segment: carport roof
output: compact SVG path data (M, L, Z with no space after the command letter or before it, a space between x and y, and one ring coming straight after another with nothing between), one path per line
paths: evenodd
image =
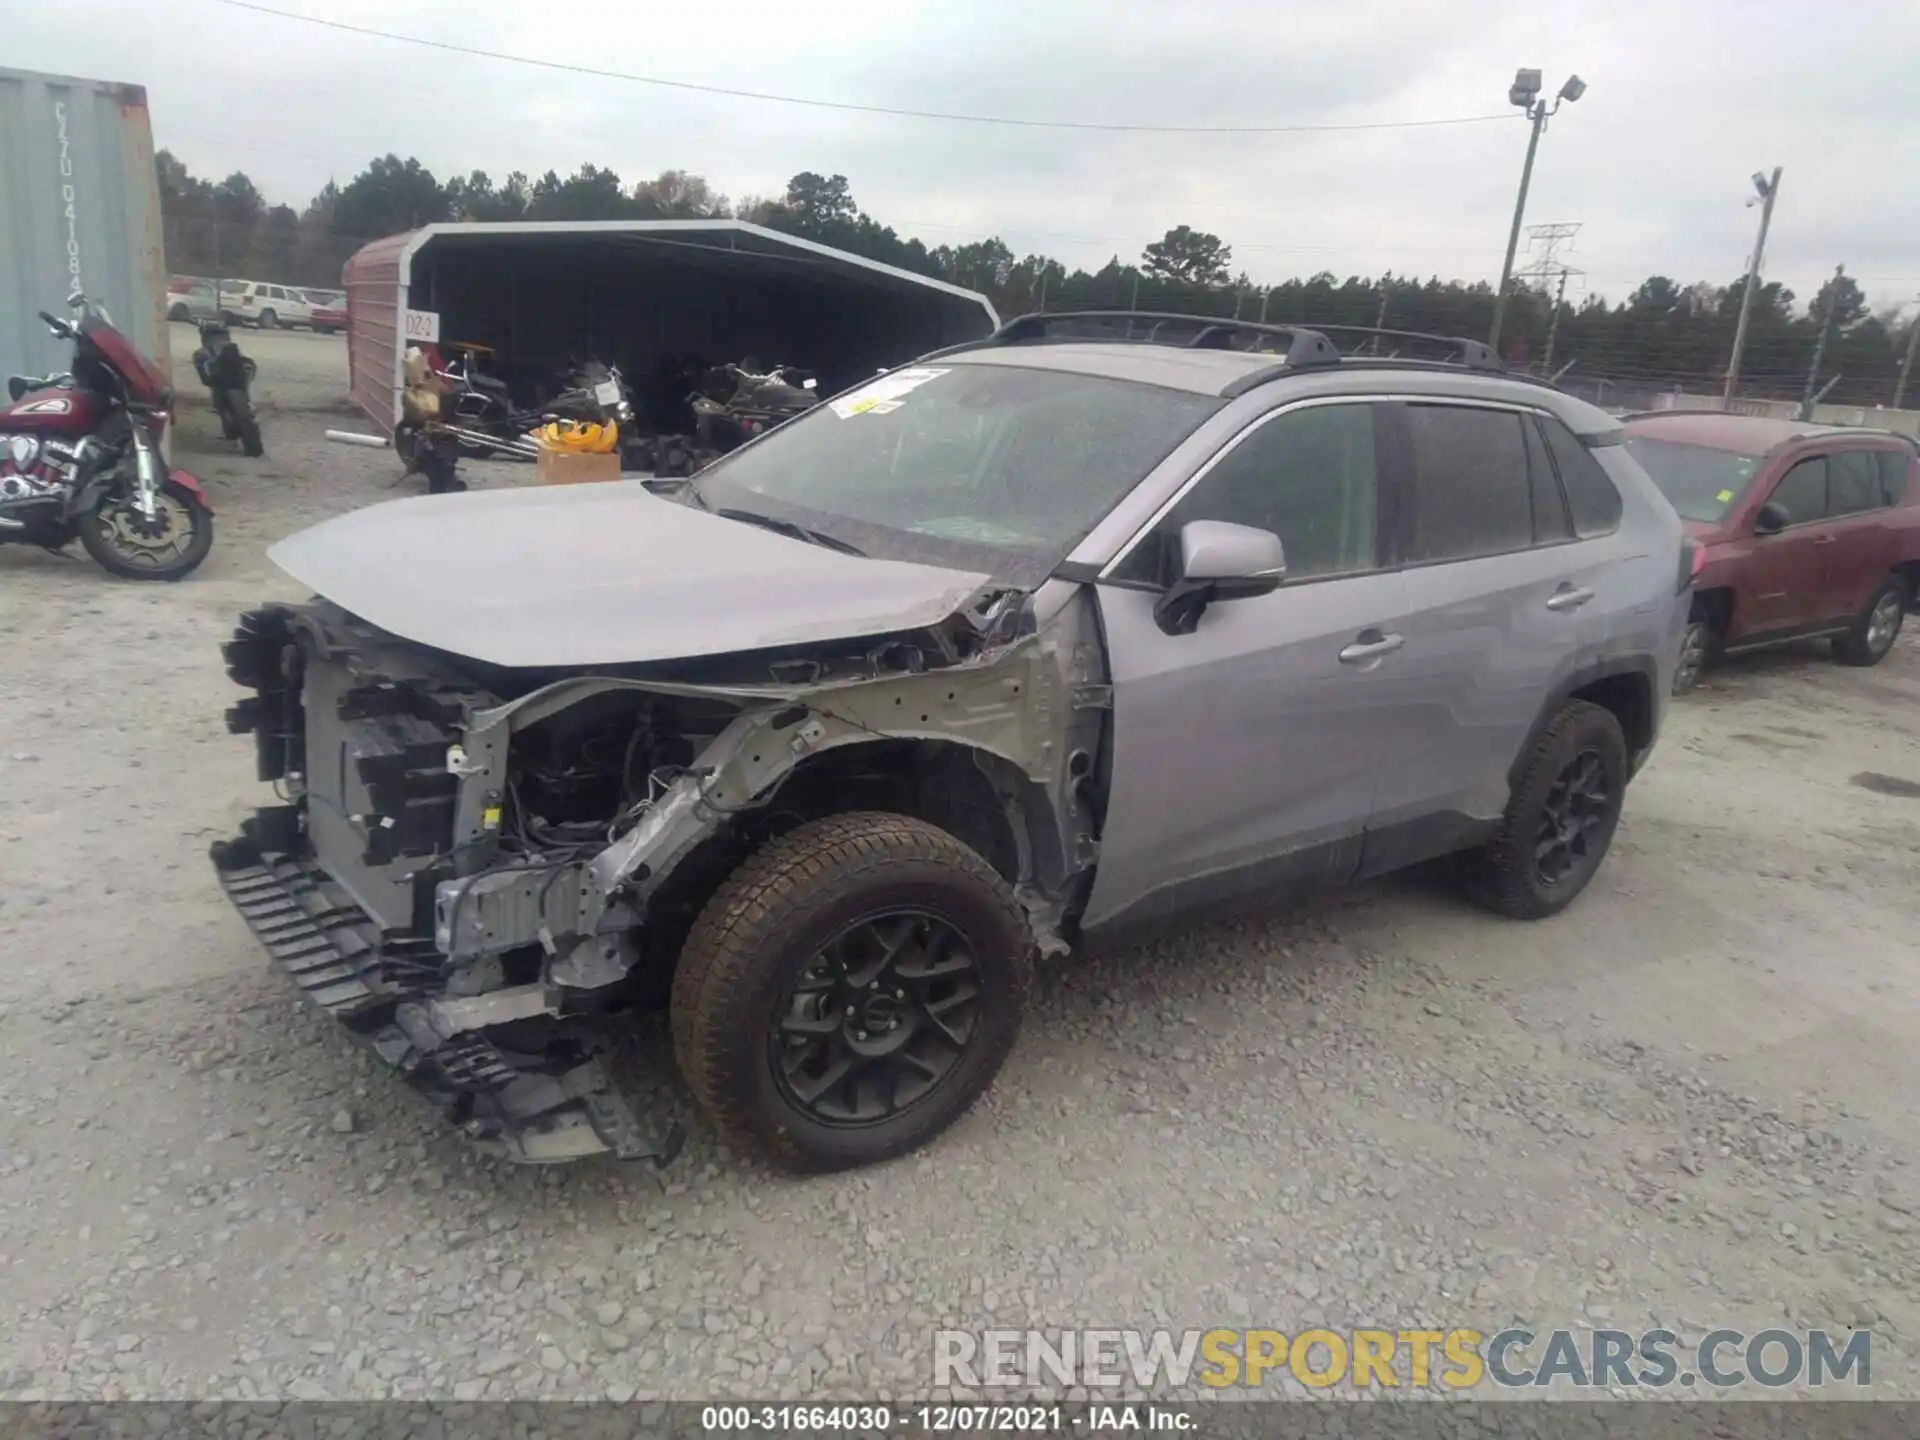
M587 244L599 248L660 252L669 249L700 252L700 263L722 269L732 264L764 274L770 262L796 275L812 272L824 285L927 291L981 308L990 328L1000 323L996 312L983 294L745 221L726 219L700 220L641 220L435 223L366 248L402 242L402 264L427 248L487 248L505 243L537 247Z

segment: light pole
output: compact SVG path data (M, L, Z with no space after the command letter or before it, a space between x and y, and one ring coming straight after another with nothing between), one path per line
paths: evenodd
M1540 97L1542 85L1541 70L1524 68L1517 71L1509 96L1510 103L1524 110L1532 124L1505 257L1502 268L1488 344L1497 354L1514 262L1539 138L1547 120L1556 113L1562 102L1575 102L1586 92L1586 83L1577 75L1570 75L1550 105Z
M1758 235L1744 288L1723 395L1723 408L1729 406L1734 398L1749 327L1751 307L1757 289L1766 239L1782 173L1781 167L1775 167L1770 177L1760 172L1755 172L1751 179L1757 196L1747 204L1761 203L1762 209Z

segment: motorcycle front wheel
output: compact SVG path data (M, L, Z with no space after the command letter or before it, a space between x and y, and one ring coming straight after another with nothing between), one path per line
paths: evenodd
M152 521L142 515L129 495L112 495L77 521L82 547L105 569L118 576L135 580L178 581L196 569L210 551L214 536L214 516L190 490L171 479L163 484Z

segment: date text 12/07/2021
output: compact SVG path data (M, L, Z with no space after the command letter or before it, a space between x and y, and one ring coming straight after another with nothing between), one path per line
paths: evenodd
M711 1433L837 1433L871 1435L897 1429L905 1433L1114 1433L1139 1430L1184 1434L1197 1428L1197 1418L1190 1410L1139 1403L1086 1403L1074 1405L936 1404L896 1407L881 1405L723 1405L702 1407L700 1430Z

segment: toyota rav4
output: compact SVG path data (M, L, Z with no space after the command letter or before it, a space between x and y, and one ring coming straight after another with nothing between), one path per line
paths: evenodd
M645 1005L665 1005L677 1066L719 1132L791 1169L830 1169L886 1159L941 1133L987 1088L1014 1045L1036 958L1220 905L1323 889L1450 854L1487 906L1523 920L1556 914L1586 887L1610 846L1628 783L1655 743L1688 610L1692 546L1607 415L1459 340L1432 361L1344 354L1322 330L1108 314L1031 316L838 395L686 480L520 489L395 501L331 520L276 545L274 562L319 598L249 612L224 652L231 677L253 693L228 714L278 792L212 860L238 911L297 985L438 1102L472 1140L526 1161L671 1155L680 1132L637 1113L605 1064L607 1050Z

